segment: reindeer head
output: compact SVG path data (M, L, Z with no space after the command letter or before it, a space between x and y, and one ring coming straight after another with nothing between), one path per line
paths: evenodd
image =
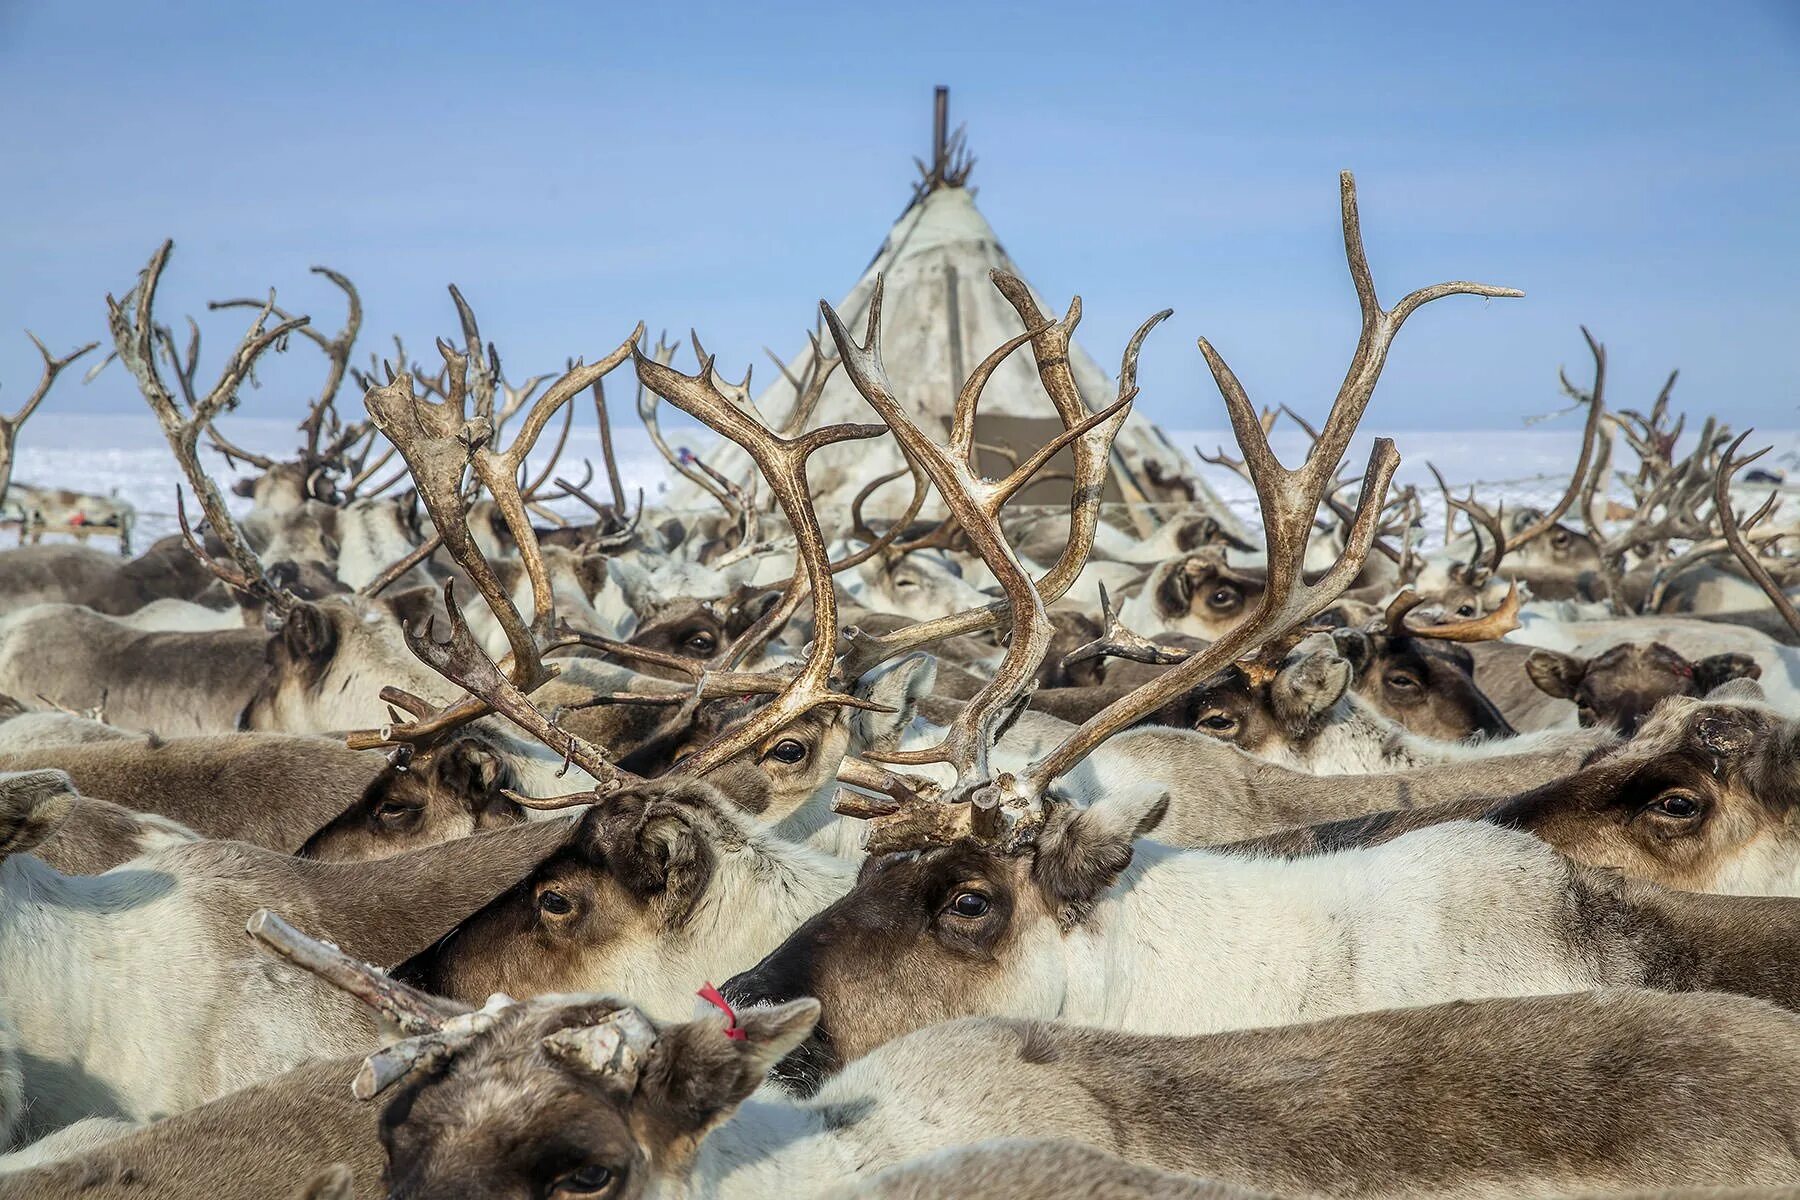
M1235 625L1256 606L1267 583L1258 575L1230 568L1222 551L1210 548L1157 564L1143 584L1139 599L1154 611L1144 616L1134 616L1134 621L1141 629L1180 633L1214 640Z
M777 1068L776 1076L795 1089L810 1091L838 1066L925 1024L976 1014L1054 1017L1067 983L1062 939L1078 932L1090 911L1132 862L1134 840L1153 829L1167 809L1166 793L1139 790L1103 798L1085 810L1056 798L1005 837L921 838L911 847L869 857L851 891L807 920L761 962L723 985L733 1003L766 1004L809 995L821 1001L821 1019L806 1044Z
M1525 666L1533 683L1546 694L1575 702L1582 727L1608 725L1629 737L1664 699L1677 696L1700 697L1734 678L1758 679L1762 669L1745 653L1720 653L1692 662L1661 642L1623 643L1588 658L1546 649L1533 650Z
M1294 745L1310 737L1347 692L1354 672L1329 635L1316 635L1285 651L1278 645L1218 673L1158 713L1158 722L1187 728L1232 744L1250 753L1269 758L1276 749Z
M525 819L524 810L506 794L518 784L504 750L484 733L458 735L420 754L398 752L353 805L312 836L299 851L299 856L335 861L367 861L517 823Z
M398 1025L406 1037L369 1057L351 1085L359 1099L383 1101L378 1132L388 1160L383 1181L395 1200L512 1196L570 1200L634 1200L681 1187L701 1140L759 1086L771 1064L805 1038L818 1012L812 1001L728 1016L723 1011L685 1022L659 1023L621 999L591 995L548 996L520 1003L498 994L477 1010L415 991L295 930L265 910L252 917L248 930L271 949L369 1004Z
M678 778L652 781L618 792L588 810L565 848L435 946L401 968L403 977L435 993L472 1000L497 990L530 995L603 985L626 990L655 1013L683 1003L695 980L720 960L750 962L780 937L794 902L776 894L786 889L802 896L811 912L827 898L808 894L820 881L792 878L778 860L783 853L804 853L777 844L761 825L706 782Z
M1487 615L1467 621L1442 621L1418 628L1408 623L1408 613L1424 601L1419 595L1405 591L1389 606L1385 618L1362 629L1340 629L1333 632L1339 650L1355 670L1354 692L1413 733L1445 740L1456 740L1478 734L1509 736L1515 732L1500 711L1475 683L1473 657L1460 643L1493 639L1516 627L1518 595L1515 585L1505 602Z
M1800 725L1765 703L1755 682L1739 678L1704 698L1674 697L1661 704L1627 744L1573 774L1509 800L1493 812L1493 819L1532 831L1578 862L1610 867L1681 890L1800 895Z

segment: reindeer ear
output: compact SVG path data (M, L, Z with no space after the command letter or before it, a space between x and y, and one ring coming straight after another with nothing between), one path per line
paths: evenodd
M1321 644L1306 648L1278 672L1270 690L1271 702L1277 715L1287 723L1309 724L1338 703L1348 689L1353 677L1352 665L1336 650L1336 642L1323 634L1316 636Z
M1153 831L1167 814L1170 794L1156 785L1139 784L1110 793L1085 810L1068 803L1055 804L1037 840L1032 876L1057 907L1066 926L1080 922L1091 905L1132 862L1134 840Z
M1701 695L1706 695L1730 681L1735 679L1758 680L1763 670L1750 655L1739 652L1728 652L1706 656L1693 665L1696 685Z
M257 480L251 477L245 477L234 481L230 488L236 496L243 498L253 498Z
M416 632L422 631L427 620L439 610L439 592L434 586L420 586L388 595L385 599L387 606L404 626Z
M747 1008L735 1014L735 1028L721 1010L663 1031L640 1076L637 1097L682 1132L698 1133L724 1119L762 1083L769 1069L808 1038L818 1021L821 1007L817 999L803 998L775 1006Z
M1587 661L1568 654L1548 649L1537 649L1530 654L1526 663L1526 673L1539 690L1555 698L1573 700L1587 669Z
M326 660L336 648L336 632L327 616L316 605L301 603L295 605L286 615L282 625L281 636L289 655L297 661L320 663Z
M920 700L931 692L936 682L938 661L927 653L913 653L866 673L855 684L852 694L893 709L887 713L853 709L850 719L853 752L858 753L867 749L895 750L914 719Z
M440 753L440 778L451 788L469 799L476 808L482 807L493 792L507 782L508 772L505 759L482 739L475 737L460 737Z
M22 772L0 773L0 862L12 854L27 852L51 835L73 809L76 793L69 776L59 769L42 769Z
M575 573L585 595L591 600L598 596L605 588L609 578L609 559L605 554L591 553L580 556L576 564Z
M1339 628L1331 631L1331 636L1339 654L1351 667L1354 675L1360 675L1366 670L1374 656L1374 644L1369 634L1362 629L1352 628Z
M1706 694L1705 700L1731 702L1767 702L1767 697L1756 678L1746 675L1721 682Z
M640 564L631 560L613 558L608 561L608 575L619 587L628 607L640 615L648 612L656 599L648 571Z

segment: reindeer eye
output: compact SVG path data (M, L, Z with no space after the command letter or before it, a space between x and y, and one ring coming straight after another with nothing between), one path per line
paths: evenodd
M549 915L560 916L569 914L573 909L573 903L562 893L552 889L547 889L539 893L537 900L538 905L541 911Z
M555 1181L551 1189L552 1196L567 1197L576 1197L596 1195L610 1188L615 1176L611 1169L603 1166L587 1166L566 1174Z
M397 801L389 800L378 805L374 812L375 819L383 825L398 826L412 823L423 813L420 807Z
M1459 606L1456 610L1456 615L1460 617L1468 618L1476 616L1476 608L1471 604L1466 603Z
M991 901L979 892L969 891L961 891L954 896L949 906L949 910L956 915L966 918L975 919L987 915L991 908Z
M1571 536L1569 532L1559 528L1552 533L1551 538L1551 542L1552 546L1559 549L1567 547L1571 540Z
M711 656L717 648L717 639L712 633L705 631L700 631L688 635L682 643L685 649L692 654L700 656Z
M1211 713L1202 717L1197 723L1199 727L1215 732L1228 733L1235 731L1238 726L1238 720L1229 713Z
M1384 676L1384 683L1387 687L1404 692L1418 691L1420 685L1419 679L1405 672L1394 671Z
M893 581L896 588L914 588L918 586L918 581L910 577L898 577Z
M807 748L804 743L792 738L783 738L769 752L769 757L786 764L796 764L807 758Z
M1699 798L1691 793L1683 792L1669 792L1657 798L1650 806L1650 810L1658 815L1680 820L1691 820L1701 813L1703 806Z
M1214 609L1227 609L1235 607L1240 602L1240 594L1235 588L1227 587L1218 587L1207 596L1207 604Z

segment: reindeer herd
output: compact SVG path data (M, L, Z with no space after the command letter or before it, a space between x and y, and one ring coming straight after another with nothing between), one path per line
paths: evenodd
M1461 281L1378 300L1347 174L1341 216L1362 333L1324 421L1255 407L1219 352L1200 340L1242 456L1209 455L1255 488L1264 545L1197 505L1133 530L1101 501L1152 316L1126 346L1112 402L1090 408L1068 365L1079 302L1058 319L1015 277L994 276L1020 327L970 372L945 428L926 428L882 357L879 289L861 330L829 308L792 421L774 427L702 351L693 376L636 330L599 358L514 387L454 287L462 337L429 372L405 356L354 368L359 294L335 337L266 301L224 301L254 316L211 384L155 308L169 244L107 310L111 352L158 419L184 476L180 532L129 559L66 543L0 551L0 1150L0 1197L900 1198L1668 1195L1723 1185L1778 1196L1800 1185L1800 626L1776 483L1743 483L1743 442L1710 418L1688 444L1666 387L1646 413L1608 406L1605 349L1591 337L1592 383L1563 385L1587 416L1579 457L1557 504L1512 514L1445 487L1442 530L1416 488L1390 488L1400 455L1385 437L1350 481L1343 462L1403 321L1438 298L1521 294ZM218 430L262 356L300 338L328 363L295 460L255 456ZM659 513L628 504L614 458L603 381L630 368L651 440L721 511ZM995 369L1025 351L1064 431L994 480L975 471L977 412ZM910 469L869 482L846 511L820 502L807 463L824 446L892 437ZM754 487L670 450L656 419L665 402L742 448L758 470ZM555 473L581 395L597 405L606 491ZM1008 505L1063 450L1072 462L1066 511ZM814 421L824 382L840 370L868 405L866 423ZM19 428L71 361L44 348L45 375L24 411L0 423L0 501ZM247 471L236 516L200 457L203 439ZM1297 469L1268 446L1283 413L1313 439ZM898 516L864 512L877 489L909 478L913 492ZM366 420L339 415L346 386L362 391ZM551 465L529 457L560 419Z

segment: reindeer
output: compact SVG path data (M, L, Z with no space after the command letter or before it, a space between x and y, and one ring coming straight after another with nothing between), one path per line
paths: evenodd
M957 773L949 798L927 780L896 782L891 804L854 803L874 819L869 862L850 893L810 919L760 965L728 982L725 994L747 1003L811 994L823 1002L823 1018L794 1070L809 1081L909 1027L968 1013L1010 1012L1140 1029L1198 1031L1450 998L1555 991L1620 982L1694 988L1719 977L1711 935L1694 929L1648 954L1606 927L1620 911L1693 913L1678 919L1735 928L1751 916L1712 899L1703 918L1682 893L1624 891L1606 876L1577 869L1535 839L1491 827L1451 824L1381 848L1305 863L1301 874L1274 876L1285 865L1197 852L1134 855L1133 842L1160 823L1169 799L1152 790L1114 791L1082 809L1044 788L1095 746L1251 645L1265 643L1326 606L1353 576L1380 512L1380 493L1366 487L1345 557L1309 586L1299 582L1305 531L1336 459L1367 402L1394 323L1373 300L1355 231L1353 190L1344 180L1345 241L1364 307L1364 345L1312 455L1298 473L1268 462L1267 437L1227 368L1208 354L1264 501L1270 584L1256 615L1204 651L1104 710L1057 748L1016 773L995 773L988 761L996 719L1030 694L1031 656L1045 653L1048 626L1041 599L996 529L990 489L959 466L977 395L963 397L948 452L926 439L895 402L880 362L878 304L861 345L825 310L851 380L928 472L1008 593L1014 625L1007 656L989 690L973 699L935 748L871 755L891 765L947 764ZM1391 447L1378 442L1368 479L1384 484L1392 469ZM1294 903L1271 911L1250 896L1291 896ZM1590 922L1565 921L1604 894ZM1297 975L1287 967L1294 957L1322 968ZM1400 303L1399 312L1442 290L1427 289ZM1405 957L1383 949L1393 937L1407 940ZM864 998L883 996L878 1016ZM1770 994L1794 1002L1785 984Z
M215 579L187 550L179 536L158 540L141 556L127 560L79 545L27 546L0 552L0 616L42 603L77 604L108 615L127 615L161 599L197 601Z
M610 997L563 997L520 1004L502 996L471 1012L405 988L261 913L251 927L267 945L373 1006L411 1035L366 1060L353 1086L362 1098L392 1093L379 1124L389 1193L413 1197L594 1193L734 1198L785 1195L849 1181L981 1138L1058 1135L1148 1166L1281 1194L1408 1194L1429 1186L1446 1195L1494 1196L1496 1179L1520 1178L1567 1193L1790 1178L1788 1084L1766 1092L1753 1083L1795 1052L1795 1015L1738 997L1618 991L1405 1010L1193 1039L1138 1037L1033 1022L963 1021L903 1037L847 1070L807 1103L771 1099L738 1109L771 1061L803 1039L819 1010L808 1000L663 1024Z
M1714 654L1692 663L1670 647L1655 641L1647 643L1623 643L1587 658L1546 649L1532 649L1524 666L1531 682L1546 695L1574 702L1580 724L1589 727L1605 723L1629 738L1660 703L1671 696L1702 697L1733 678L1760 678L1762 668L1744 653Z
M66 776L52 770L11 776L0 796L0 932L0 1008L17 1032L33 1104L24 1117L27 1134L43 1133L89 1115L144 1121L177 1112L313 1058L365 1049L374 1040L374 1026L302 976L271 968L248 953L236 931L246 910L276 898L357 955L394 965L418 954L554 853L571 833L568 821L532 823L363 864L309 863L240 843L207 841L170 845L96 876L64 876L28 852L51 834L73 805Z
M352 751L336 740L269 733L240 733L170 739L130 738L0 755L0 770L60 769L84 792L137 811L158 814L204 836L248 842L283 853L339 861L375 858L522 821L525 812L505 795L518 784L511 769L510 747L471 730L424 753L390 760L378 753Z

